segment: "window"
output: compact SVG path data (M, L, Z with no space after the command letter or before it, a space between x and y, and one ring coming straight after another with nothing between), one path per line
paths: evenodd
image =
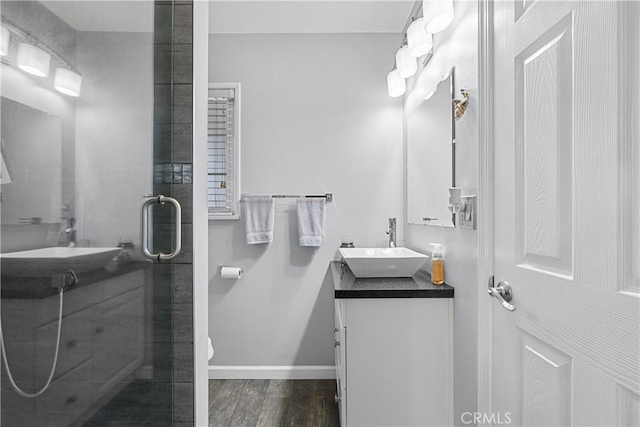
M239 163L240 149L240 83L210 83L208 97L208 139L207 143L208 153L208 210L210 219L239 219L240 177Z

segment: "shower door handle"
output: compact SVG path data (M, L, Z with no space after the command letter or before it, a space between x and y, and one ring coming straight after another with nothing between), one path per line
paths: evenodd
M169 260L174 258L181 252L181 207L178 201L173 198L161 195L157 196L154 196L146 201L142 206L142 246L144 255L150 259L161 261ZM153 253L149 246L149 239L150 231L149 229L152 225L152 221L149 220L149 214L151 205L155 203L162 205L168 203L174 206L176 216L175 223L175 239L172 252L167 254L161 253Z

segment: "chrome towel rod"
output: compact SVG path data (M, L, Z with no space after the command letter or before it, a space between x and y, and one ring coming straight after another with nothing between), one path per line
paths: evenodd
M325 198L328 203L333 201L333 193L327 193L323 195L286 195L282 194L276 195L271 195L272 198ZM241 195L240 202L244 202L245 199L249 197L257 196L259 195L245 193Z

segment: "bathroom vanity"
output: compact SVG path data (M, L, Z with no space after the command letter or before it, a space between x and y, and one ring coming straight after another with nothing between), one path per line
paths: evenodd
M337 386L336 399L339 405L341 426L442 426L453 425L453 338L452 329L454 289L447 285L433 286L427 273L420 271L411 278L375 278L357 279L345 264L333 261L330 266L335 292L335 359Z
M73 425L91 416L95 408L99 408L133 378L134 372L142 365L144 356L145 276L149 271L147 262L136 262L114 271L102 269L78 274L79 284L65 292L59 359L53 380L47 392L34 399L21 398L12 388L3 372L2 383L3 423L28 426L56 426ZM43 385L51 367L55 350L59 301L56 289L51 286L51 278L3 278L2 317L9 363L16 382L30 392ZM36 285L49 281L49 287Z

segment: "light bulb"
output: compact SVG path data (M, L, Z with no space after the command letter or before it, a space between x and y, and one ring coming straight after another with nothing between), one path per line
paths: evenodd
M428 53L433 47L432 35L425 30L424 18L419 18L412 22L412 23L407 30L407 35L408 47L410 55L416 58L420 57Z
M405 93L406 89L406 84L404 79L399 76L397 70L395 69L388 73L387 77L387 81L388 95L393 98L401 96Z
M82 77L78 74L74 72L67 69L61 68L56 68L55 76L54 81L54 86L56 90L69 96L78 97L81 89Z
M415 74L417 70L417 63L416 58L410 55L409 51L408 46L404 45L398 50L396 54L396 68L400 77L404 79L409 77Z
M454 18L453 7L453 0L423 0L423 15L426 26L425 28L428 33L434 34L442 31L447 28Z
M40 77L47 77L49 74L51 55L43 50L29 44L21 43L19 47L17 59L17 66L22 70L30 74Z

